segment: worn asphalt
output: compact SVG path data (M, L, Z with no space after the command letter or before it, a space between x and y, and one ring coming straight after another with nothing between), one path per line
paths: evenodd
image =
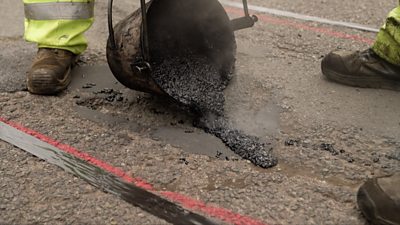
M74 70L74 81L70 88L61 95L53 97L31 95L25 91L25 74L36 51L35 45L23 42L23 6L21 2L4 0L1 7L0 32L0 117L19 123L90 154L153 184L157 190L177 192L262 221L268 224L347 224L361 225L367 223L356 206L355 193L360 185L368 178L400 171L400 92L347 87L327 81L322 75L320 69L321 58L332 50L343 49L352 51L367 49L376 34L345 28L283 18L257 13L261 20L252 28L236 32L238 49L235 76L225 92L226 104L225 109L231 121L249 134L274 141L274 153L280 160L276 167L268 169L256 167L248 161L232 157L217 139L192 126L193 117L167 99L127 89L115 81L106 66L105 45L107 37L106 2L96 1L96 22L87 35L90 45ZM7 143L0 141L0 224L164 224L168 223L133 206L111 194L104 193L76 177ZM336 20L358 23L378 28L383 22L386 14L398 4L397 0L356 0L352 1L332 0L250 0L250 4ZM138 4L132 1L115 1L114 17L117 22L137 8ZM237 17L238 10L226 8L231 17ZM230 156L221 157L222 153Z

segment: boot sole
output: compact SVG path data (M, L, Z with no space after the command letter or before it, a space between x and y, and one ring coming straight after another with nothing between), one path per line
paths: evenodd
M366 78L355 77L353 76L343 75L332 70L326 69L323 65L322 67L322 73L330 80L343 84L356 87L364 88L385 89L389 90L400 91L400 81L393 80L389 80L378 76L374 78L370 77Z
M39 82L32 81L30 85L28 85L28 91L33 94L44 95L54 95L59 93L67 88L70 83L72 79L72 78L70 74L72 69L70 66L67 71L66 71L64 75L65 79L61 80L60 80L55 84L47 84L43 85L43 83L39 81Z
M373 225L398 225L398 223L386 220L378 215L377 207L374 200L368 193L369 193L367 189L366 184L364 184L359 190L357 194L357 204L359 209L363 214L366 219Z

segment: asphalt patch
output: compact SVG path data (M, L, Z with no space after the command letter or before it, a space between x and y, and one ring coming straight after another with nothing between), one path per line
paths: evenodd
M241 131L234 128L224 116L224 106L225 100L223 92L228 82L224 77L229 77L220 73L206 57L190 53L182 57L165 57L158 63L153 65L152 77L159 86L169 95L183 105L193 111L198 115L198 119L194 125L217 137L234 152L241 157L250 161L254 164L263 168L268 168L277 165L277 159L272 153L272 147L270 143L261 142L259 138L254 136L248 135Z

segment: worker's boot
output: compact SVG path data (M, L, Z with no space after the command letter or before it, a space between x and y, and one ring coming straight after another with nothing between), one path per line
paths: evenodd
M353 53L344 51L332 52L325 57L322 61L321 68L322 66L322 73L329 79L342 84L365 88L380 88L400 91L400 67L390 63L381 58L371 49L360 52L358 51Z
M391 176L376 178L369 180L361 186L358 192L357 199L358 204L359 208L372 225L400 225L400 172Z
M34 94L51 95L57 94L62 91L66 89L71 81L71 69L77 57L76 55L68 51L60 49L40 48L34 60L31 68L28 72L27 79L27 87L29 92Z

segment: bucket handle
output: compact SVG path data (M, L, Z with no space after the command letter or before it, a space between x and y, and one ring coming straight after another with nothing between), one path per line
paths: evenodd
M140 0L141 9L142 21L142 35L141 33L142 39L142 54L145 62L149 62L150 60L149 46L148 33L147 13L146 1L147 0Z
M116 45L115 41L113 25L113 15L112 17L113 9L113 0L109 0L108 3L108 24L109 38L110 44L112 49L116 49Z
M132 69L139 70L137 71L141 72L148 70L152 70L149 62L150 60L149 45L148 36L147 15L146 0L140 0L141 8L142 24L141 29L141 48L142 58L132 64ZM115 40L115 35L113 27L113 0L108 0L108 23L109 37L110 45L111 49L115 50L117 48Z

